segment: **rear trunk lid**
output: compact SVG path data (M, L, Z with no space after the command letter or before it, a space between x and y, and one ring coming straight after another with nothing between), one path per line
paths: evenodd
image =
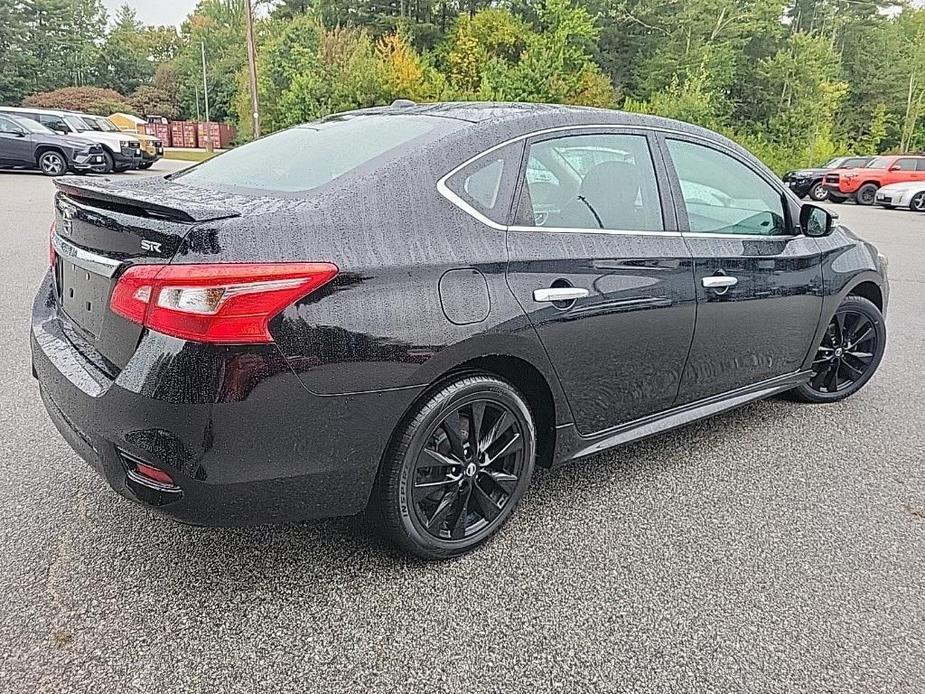
M56 296L65 326L94 348L98 355L86 354L105 371L115 376L125 365L135 350L143 328L108 310L113 287L124 269L133 263L161 264L170 262L185 238L197 224L238 216L239 212L223 198L221 206L211 205L193 190L191 196L184 196L190 189L160 181L146 186L144 181L123 184L92 180L64 178L56 182L59 190L55 198L56 229L53 243L56 253L54 271Z

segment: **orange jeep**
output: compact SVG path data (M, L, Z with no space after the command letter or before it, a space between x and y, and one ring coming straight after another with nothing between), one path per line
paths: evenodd
M828 192L828 200L838 204L852 197L860 205L874 205L877 190L887 184L915 181L925 181L925 156L907 155L887 155L875 157L866 167L834 171L825 175L824 184Z

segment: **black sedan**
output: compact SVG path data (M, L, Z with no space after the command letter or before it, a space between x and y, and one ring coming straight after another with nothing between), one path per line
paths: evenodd
M857 392L876 371L886 343L887 264L876 249L833 221L825 209L799 203L767 168L740 147L713 132L675 121L603 110L539 105L407 104L342 114L265 137L179 174L130 182L68 179L58 181L51 267L34 303L31 334L33 368L47 410L67 442L122 495L185 522L221 526L368 512L399 546L428 559L459 555L489 538L512 515L537 465L554 466L782 392L809 403L831 403Z
M55 133L44 126L32 120L8 114L0 114L0 167L10 168L37 169L47 176L60 176L70 172L102 172L104 165L103 148L80 139L70 138Z
M783 180L799 198L809 197L812 201L821 202L828 198L829 193L824 184L825 174L834 170L865 167L875 158L871 156L850 156L848 157L836 157L820 168L801 169L789 172L784 175Z

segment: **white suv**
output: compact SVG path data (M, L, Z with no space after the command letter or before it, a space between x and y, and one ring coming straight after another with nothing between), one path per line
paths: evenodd
M99 144L103 147L105 163L102 173L119 172L138 168L142 161L142 152L139 140L121 132L114 133L95 131L80 117L84 114L68 111L31 108L0 107L0 112L29 118L40 123L53 131Z

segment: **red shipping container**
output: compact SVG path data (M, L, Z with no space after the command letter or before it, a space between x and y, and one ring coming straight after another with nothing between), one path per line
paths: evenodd
M172 144L175 147L186 147L183 135L182 122L180 121L171 121L169 124L169 128Z
M159 139L164 147L172 147L172 142L171 133L168 125L159 123L155 124L148 123L150 124L138 125L139 131L143 132L148 135Z
M155 126L155 135L162 143L164 147L168 147L172 146L171 134L168 125L165 123L157 123Z
M196 122L183 122L184 147L191 148L198 148L198 135Z
M210 122L200 122L197 124L199 147L206 148L209 139L211 139L213 149L226 149L234 138L235 134L234 128L224 123Z

